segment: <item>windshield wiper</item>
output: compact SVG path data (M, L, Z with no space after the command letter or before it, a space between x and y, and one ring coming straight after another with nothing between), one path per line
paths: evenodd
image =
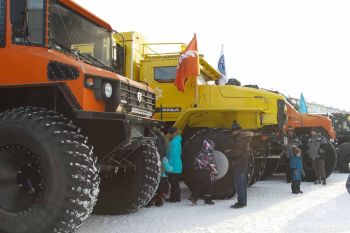
M113 72L114 70L110 67L107 66L102 62L89 54L85 53L80 53L79 50L69 48L60 42L56 40L51 38L50 41L54 43L56 48L61 50L64 51L68 52L72 54L79 59L80 58L81 58L86 62L92 65L94 65L98 67L106 69Z
M72 54L76 57L78 58L79 56L79 51L66 47L65 45L58 41L52 38L50 38L51 39L49 40L55 44L54 46L58 49L68 52Z
M110 67L104 64L103 62L87 53L80 53L79 55L82 57L91 61L95 63L94 64L100 67L101 68L108 69L106 70L112 71L114 70Z

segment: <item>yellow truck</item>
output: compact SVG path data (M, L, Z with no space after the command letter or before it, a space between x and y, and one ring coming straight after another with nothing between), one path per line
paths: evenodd
M140 33L134 32L127 32L114 34L115 43L114 51L116 55L115 68L120 73L131 79L148 85L156 91L156 111L155 118L164 122L167 127L174 126L181 130L183 138L183 152L184 180L191 189L194 156L200 149L203 139L211 139L215 141L216 145L215 155L218 166L219 173L214 184L214 194L216 198L226 198L232 196L234 192L232 185L233 180L232 170L229 165L229 152L232 148L233 140L229 130L233 121L237 121L243 128L256 132L252 145L252 154L256 158L251 160L250 167L248 174L251 183L257 181L263 173L266 161L271 158L279 157L282 151L283 131L285 120L285 98L281 95L269 91L253 88L230 85L215 85L215 81L221 76L201 55L199 59L200 67L200 75L196 77L189 77L186 83L184 92L179 92L174 84L179 57L186 45L182 43L148 43ZM121 108L128 109L128 103L126 102Z

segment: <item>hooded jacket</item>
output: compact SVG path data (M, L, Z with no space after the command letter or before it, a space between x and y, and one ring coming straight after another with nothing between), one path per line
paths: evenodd
M288 143L285 147L285 154L286 158L290 159L293 155L292 151L292 147L294 146L298 147L302 145L301 139L300 141L297 137L293 136L292 138L288 138Z
M167 172L170 173L178 174L182 173L182 166L181 153L182 149L181 144L182 140L181 135L177 134L174 138L172 138L168 144L167 153L166 157L167 157L169 165L173 168L172 172Z
M290 167L292 171L292 177L293 181L301 181L302 177L302 168L303 170L302 163L302 158L300 156L292 155L290 158Z
M211 174L217 174L214 152L215 146L215 142L211 140L207 139L206 138L203 142L201 151L199 152L195 158L195 161L194 166L196 170L206 170L210 171Z

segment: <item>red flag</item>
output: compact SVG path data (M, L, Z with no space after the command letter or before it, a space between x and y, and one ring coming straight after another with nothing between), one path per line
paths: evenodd
M196 35L195 33L193 38L186 48L185 51L181 53L179 60L178 66L177 67L175 84L177 87L179 91L184 92L184 87L188 77L191 76L198 76L200 73L199 60Z

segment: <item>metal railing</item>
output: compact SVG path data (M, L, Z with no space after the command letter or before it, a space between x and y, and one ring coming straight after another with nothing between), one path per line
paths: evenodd
M170 56L179 55L185 49L186 45L185 43L144 43L146 44L142 44L142 51L143 57L156 56ZM178 46L178 50L176 51L166 50L175 47Z

